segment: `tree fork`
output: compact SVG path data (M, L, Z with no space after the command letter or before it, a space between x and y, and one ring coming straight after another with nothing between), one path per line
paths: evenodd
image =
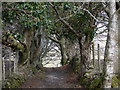
M21 56L20 61L19 59L19 64L22 64L27 60L28 56L28 49L26 45L27 44L22 43L14 38L11 34L6 34L8 35L4 35L2 38L2 44L6 45L6 46L10 47L14 50L19 50L20 52L20 56L21 54L20 58Z

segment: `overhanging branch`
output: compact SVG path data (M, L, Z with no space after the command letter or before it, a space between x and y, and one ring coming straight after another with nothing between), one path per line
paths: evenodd
M6 45L12 48L13 49L20 50L22 52L26 51L24 50L27 49L26 45L17 40L10 34L7 34L3 36L2 39L2 44Z
M49 2L49 3L55 11L56 14L60 21L67 26L68 26L69 29L78 37L79 37L79 34L78 33L74 31L73 27L71 27L71 25L66 21L62 18L60 17L59 13L53 4Z

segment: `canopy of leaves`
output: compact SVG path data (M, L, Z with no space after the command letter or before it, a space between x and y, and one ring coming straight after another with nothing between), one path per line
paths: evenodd
M57 35L55 36L59 38L64 37L66 37L70 39L71 40L75 40L76 38L73 32L70 31L67 26L60 22L60 21L55 12L51 6L48 2L18 2L12 3L14 2L7 3L9 2L6 2L2 3L2 5L3 9L2 10L2 17L3 22L11 24L11 25L15 23L15 21L20 22L18 23L22 26L20 27L26 28L30 30L35 30L39 29L41 25L45 27L45 28L48 33L48 34L52 34ZM95 2L89 3L84 3L84 4L80 2L73 2L75 3L69 2L55 2L53 3L55 7L58 11L60 16L72 26L75 32L76 32L83 36L85 35L89 35L91 39L92 40L94 36L95 30L95 29L91 27L91 24L95 24L95 22L93 18L89 15L89 13L83 10L79 9L80 7L85 8L91 12L91 13L97 17L100 10L102 10L101 7L102 4L100 3L93 3ZM18 35L18 38L23 37L20 35ZM12 33L15 34L17 33Z
M4 21L8 23L12 23L10 24L14 23L14 20L18 20L23 27L30 27L30 28L34 26L37 27L41 26L39 25L43 25L45 24L44 19L46 19L45 14L46 14L45 9L46 11L46 5L44 3L30 2L24 2L26 3L21 2L18 2L14 3L2 3L3 5L2 4L3 9L2 16Z
M58 13L62 19L63 19L69 23L73 28L75 32L79 34L79 36L84 37L86 35L88 35L90 38L90 40L93 40L96 30L95 29L95 21L93 17L86 11L85 12L84 7L85 9L90 11L92 15L93 14L96 17L98 17L100 10L101 12L103 8L101 6L103 5L100 3L86 3L84 4L79 2L75 3L65 2L61 2L63 3L53 3L58 12ZM76 36L73 32L69 30L68 26L67 26L62 23L61 23L54 10L52 11L54 12L52 12L54 16L51 21L54 23L53 28L50 28L52 29L48 31L53 33L51 34L56 34L56 36L64 37L62 36L69 38L71 40L76 40Z

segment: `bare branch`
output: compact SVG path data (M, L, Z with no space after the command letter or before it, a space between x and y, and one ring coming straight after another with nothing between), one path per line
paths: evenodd
M54 42L59 44L60 42L54 39L49 36L47 37Z
M109 25L105 24L101 26L96 28L97 29L98 29L102 28L106 26L107 27Z
M119 9L115 11L111 17L112 19L114 15L120 11L120 7Z
M91 17L93 17L96 21L97 22L101 22L102 24L103 21L98 20L90 11L84 8L83 10L89 13Z
M104 29L104 30L98 33L96 33L96 35L101 34L107 31L109 29Z

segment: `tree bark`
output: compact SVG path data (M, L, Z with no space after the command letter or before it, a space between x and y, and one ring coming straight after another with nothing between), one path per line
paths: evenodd
M67 59L68 59L66 51L67 51L66 48L67 50L66 46L65 41L66 43L65 38L61 38L59 45L60 45L61 57L62 55L61 62L62 66L63 65L67 64Z
M90 54L89 49L90 47L89 43L90 45L89 41L90 43L89 38L87 35L86 38L84 42L83 42L81 38L79 38L79 42L80 56L81 60L80 61L80 77L83 77L87 69L89 68L87 64L88 64L88 60L90 56L88 55L90 55L89 52Z
M115 11L116 13L116 5L115 0L114 0L110 2L110 19L109 23L108 32L107 40L105 53L104 62L104 66L103 70L105 71L103 71L105 78L104 87L107 88L111 88L112 78L114 75L114 64L117 60L118 59L117 56L117 31L118 33L117 28L117 17Z
M120 2L116 2L116 6L117 10L116 15L117 13L117 18L118 30L118 61L117 65L118 69L117 67L117 72L120 73Z
M2 39L1 41L2 35L2 19L0 22L1 26L0 24L0 90L2 90L2 81L3 71L2 66L3 68L2 64L3 66L2 59ZM2 12L2 3L0 1L0 9L1 7L0 12L1 14ZM2 18L2 15L0 15L0 18Z
M20 57L19 64L22 64L27 60L28 56L28 49L25 43L23 43L17 40L10 34L11 35L7 34L6 35L2 37L2 44L3 44L10 47L14 50L19 50L20 54Z
M2 90L2 73L3 75L2 68L2 55L1 51L3 50L0 50L0 90ZM1 48L0 47L0 49L1 49Z
M119 77L118 79L120 80L120 11L117 13L118 19L118 63L117 64ZM120 10L120 5L119 4L119 8ZM120 89L120 84L119 87Z
M11 34L7 34L4 36L3 36L2 40L2 44L6 45L10 47L15 50L19 50L19 59L18 63L21 65L28 64L35 64L36 67L36 64L42 64L42 62L40 62L40 50L41 46L40 48L41 44L40 46L41 42L41 30L36 31L34 30L25 30L24 35L24 40L25 38L24 42L19 41L14 38Z
M95 59L95 52L93 51L95 51L94 47L94 43L93 42L92 49L92 55L93 59L92 63L93 61L93 65L94 67Z

